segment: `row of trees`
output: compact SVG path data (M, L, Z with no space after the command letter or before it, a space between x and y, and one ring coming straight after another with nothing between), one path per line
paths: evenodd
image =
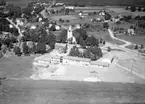
M132 12L139 11L139 12L144 11L145 13L145 8L143 8L140 6L128 6L124 9L129 10Z
M31 47L28 46L26 42L24 42L21 50L20 46L19 48L18 46L14 47L13 53L14 51L15 55L20 56L23 54L26 56L32 54L40 53L43 54L46 52L46 44L44 43L40 43L39 41L37 45L34 44L36 43L33 42Z
M80 52L78 48L75 46L71 49L71 50L69 54L71 56L79 57L84 58L89 58L94 61L100 58L101 56L102 58L103 53L102 55L102 50L98 47L97 46L88 48L87 49L86 48L84 52Z

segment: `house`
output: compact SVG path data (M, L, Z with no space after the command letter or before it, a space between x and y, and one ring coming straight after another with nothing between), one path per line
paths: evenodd
M25 18L16 18L16 21L17 25L22 26L27 22Z
M133 29L128 29L127 31L129 35L135 35L135 30Z
M64 6L64 3L56 3L55 6Z
M100 11L99 14L101 16L105 16L105 11Z
M65 10L66 9L74 10L76 8L73 6L65 6Z

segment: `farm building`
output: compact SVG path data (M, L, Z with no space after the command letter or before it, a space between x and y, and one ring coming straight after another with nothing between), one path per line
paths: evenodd
M76 8L73 6L65 6L65 10L66 9L74 10Z
M128 29L127 31L129 35L135 35L135 30L133 29Z

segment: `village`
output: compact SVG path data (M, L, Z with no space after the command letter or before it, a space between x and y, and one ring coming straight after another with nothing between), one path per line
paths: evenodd
M15 8L14 6L2 7L4 11L4 17L1 17L2 21L8 21L4 23L7 25L1 24L1 30L3 35L1 35L1 43L5 43L1 47L1 56L8 57L15 54L16 56L21 57L25 56L27 57L38 54L42 54L41 56L37 57L31 62L33 66L32 68L33 72L30 78L34 80L49 79L60 80L61 78L65 80L93 81L114 81L114 78L108 73L113 73L121 77L115 80L115 81L128 82L136 82L136 77L134 80L134 76L127 76L119 72L114 72L113 68L117 70L117 67L123 68L123 70L127 68L130 73L134 73L137 77L145 79L144 71L142 74L142 69L138 71L133 71L129 67L123 66L117 63L127 60L131 60L133 56L139 55L143 58L144 50L144 41L139 41L142 43L133 43L128 41L121 38L124 34L131 37L140 35L139 30L141 29L136 21L132 23L128 22L133 18L137 18L137 16L133 17L132 14L128 15L127 13L114 12L112 8L97 7L91 9L83 7L68 6L63 3L58 3L54 0L50 2L42 2L38 1L29 3L28 7L24 8L23 12L20 15L18 12L20 8ZM18 17L15 18L8 16L12 12L16 12L14 16ZM126 26L125 28L121 27L124 23ZM110 78L105 77L105 71L107 76ZM8 10L14 8L14 11ZM143 19L143 15L139 17ZM11 45L11 40L13 42ZM10 51L6 50L9 49Z
M0 0L0 104L120 104L129 103L144 104L145 100L145 43L145 4L144 0L65 0Z

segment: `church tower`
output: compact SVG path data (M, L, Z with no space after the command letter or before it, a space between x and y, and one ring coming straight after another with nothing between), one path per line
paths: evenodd
M73 32L71 24L68 28L67 33L67 39L68 43L71 43L71 40L73 36Z

